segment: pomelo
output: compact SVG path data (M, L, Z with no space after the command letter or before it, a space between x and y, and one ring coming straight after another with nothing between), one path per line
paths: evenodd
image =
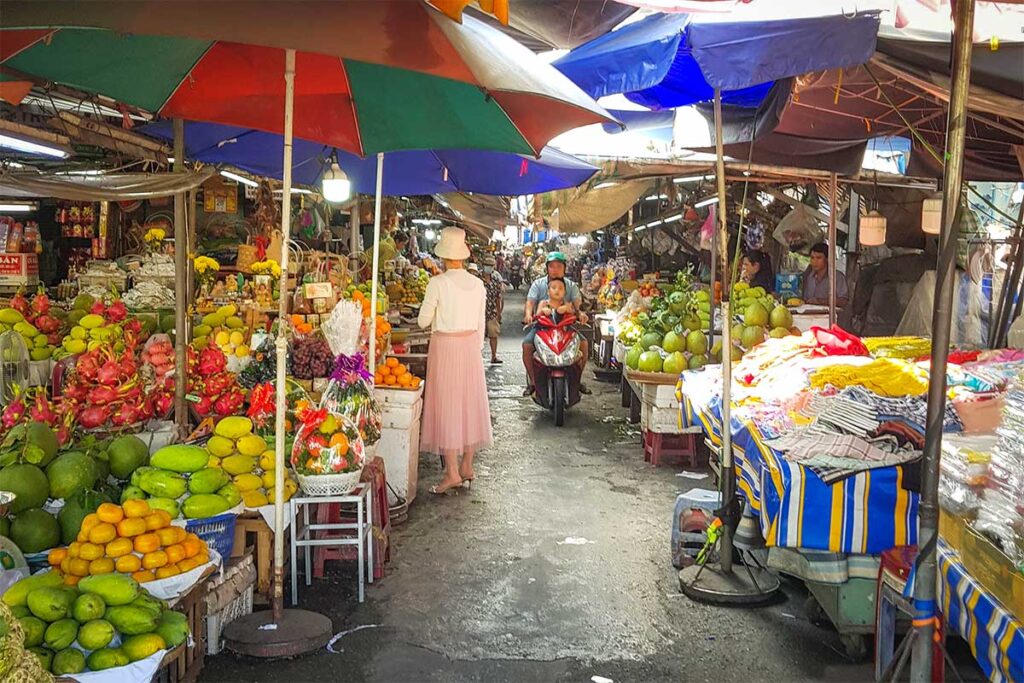
M749 349L764 341L765 335L764 328L758 325L752 325L745 327L740 339L741 343L744 348Z
M686 349L690 354L699 355L706 353L708 345L707 342L707 338L702 331L691 331L686 338Z
M722 344L721 340L717 340L714 344L711 349L711 356L716 363L720 363L722 358Z
M12 464L0 470L0 490L11 491L17 496L10 506L10 512L15 515L24 510L41 507L46 501L49 496L49 483L42 469L34 465L28 464Z
M746 326L764 326L768 324L769 320L769 313L762 304L756 302L751 304L745 309L744 319Z
M733 343L739 343L739 341L742 336L745 326L741 323L737 323L731 327L731 339Z
M19 513L11 524L10 537L23 553L36 553L59 545L61 541L61 530L56 518L41 508L33 508Z
M662 347L666 352L670 354L686 350L688 345L688 337L685 338L671 329L664 337Z
M654 346L662 346L663 338L661 334L651 331L653 332L648 332L641 337L639 344L645 351L649 351Z
M769 336L773 338L782 338L790 335L788 328L782 327L775 327L769 332Z
M636 370L638 367L640 355L643 353L644 349L638 344L635 345L630 347L626 354L625 361L626 366L631 369Z
M676 351L678 352L671 353L664 361L662 369L662 372L673 375L677 375L688 368L687 360L683 353Z
M737 346L733 346L731 350L731 358L733 362L737 362L743 358L744 353L743 349Z
M663 368L663 363L661 355L655 351L645 351L640 355L638 369L642 372L661 372Z
M684 328L691 331L701 329L703 326L701 316L692 314L684 317L681 322Z
M792 316L788 308L781 304L774 307L770 314L769 318L770 326L774 328L788 328L792 326L793 322Z
M707 364L708 360L706 355L702 354L698 354L692 356L689 361L688 365L689 369L697 369L701 368Z

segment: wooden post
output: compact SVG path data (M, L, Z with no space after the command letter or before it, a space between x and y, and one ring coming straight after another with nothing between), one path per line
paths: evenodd
M186 220L185 192L174 194L175 289L175 422L179 437L183 438L187 435L189 426L189 412L186 400L187 386L187 311L189 306L187 282L189 253ZM184 121L177 118L172 121L174 156L173 172L184 173Z

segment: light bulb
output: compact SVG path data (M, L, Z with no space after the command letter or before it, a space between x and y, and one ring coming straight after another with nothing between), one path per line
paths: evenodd
M324 197L328 202L337 203L343 202L349 199L351 195L351 182L345 173L340 167L337 162L333 162L330 167L324 174L322 180L322 188Z

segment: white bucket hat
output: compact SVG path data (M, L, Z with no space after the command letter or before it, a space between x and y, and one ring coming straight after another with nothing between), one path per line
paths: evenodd
M464 260L470 257L470 251L466 243L465 232L463 229L455 227L446 227L441 231L439 240L436 246L434 252L439 258L451 260Z

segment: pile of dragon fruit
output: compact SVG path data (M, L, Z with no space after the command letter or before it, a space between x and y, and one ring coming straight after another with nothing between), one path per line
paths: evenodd
M208 346L197 352L190 346L188 359L189 375L188 394L195 412L202 417L213 415L221 417L238 414L245 403L245 391L238 381L238 376L227 370L228 360L224 352L214 346Z

